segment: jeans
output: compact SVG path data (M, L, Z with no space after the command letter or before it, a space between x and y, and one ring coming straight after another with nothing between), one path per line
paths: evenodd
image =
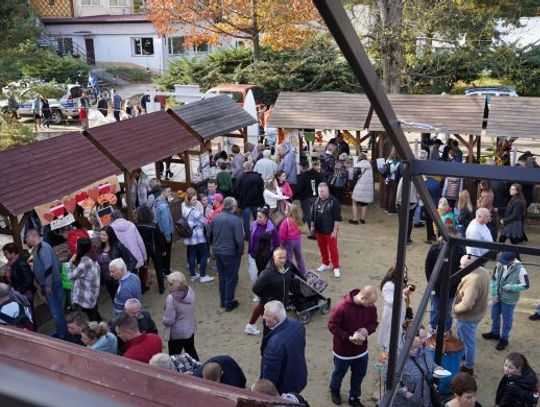
M539 303L536 308L536 309L535 313L539 315L540 315L540 303Z
M301 206L303 214L304 221L308 226L309 227L311 225L313 204L315 201L316 197L311 197L302 201L301 202Z
M473 369L475 365L476 347L476 333L479 321L465 321L457 320L456 324L458 337L464 344L465 350L465 356L464 367L469 369Z
M433 330L436 330L438 325L439 315L440 299L438 295L432 294L431 297L431 303L430 316L429 320L430 326ZM445 333L451 329L453 320L452 319L452 310L454 302L454 297L450 297L448 301L446 317L444 327Z
M316 231L316 240L318 245L322 260L322 264L329 265L331 260L334 269L339 268L339 256L337 242L337 237L333 238L330 234L323 234Z
M349 394L349 398L360 398L361 394L361 385L367 370L368 362L368 354L367 354L359 358L347 360L341 359L334 356L334 371L333 371L330 385L330 389L339 392L340 390L342 381L349 367L351 368L350 389Z
M515 310L515 304L509 304L503 303L499 301L499 302L493 304L491 309L492 325L492 333L496 335L500 335L500 339L503 340L508 341L511 328L512 328L513 318L514 308ZM502 333L501 330L501 324L500 322L502 316Z
M238 273L242 256L215 254L216 259L216 263L219 279L220 305L224 308L230 308L234 301L235 291L238 281Z
M199 262L199 268L201 277L206 275L206 268L208 260L208 247L206 242L193 245L187 245L188 257L188 262L190 274L193 277L196 273L197 260Z
M250 215L255 219L256 219L258 206L247 206L243 208L242 207L241 214L244 232L244 236L248 238L249 238L250 234L250 228L251 224L250 219Z
M414 225L422 223L422 220L423 204L422 205L418 204L415 209L414 216Z
M55 321L56 327L56 335L60 338L64 338L67 334L67 324L65 319L65 315L63 307L63 303L62 299L63 295L63 289L61 283L56 284L58 285L53 285L51 294L46 294L46 297L49 309L52 316Z

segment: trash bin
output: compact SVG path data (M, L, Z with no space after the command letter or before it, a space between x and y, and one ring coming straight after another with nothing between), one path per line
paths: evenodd
M443 353L441 363L441 367L451 372L451 375L443 379L437 379L439 380L437 388L439 393L444 395L453 393L452 392L450 385L452 378L459 372L461 364L461 360L464 354L464 343L451 333L444 337ZM436 335L432 335L427 342L429 355L435 360Z

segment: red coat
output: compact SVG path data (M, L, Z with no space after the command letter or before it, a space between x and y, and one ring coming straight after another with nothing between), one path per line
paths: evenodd
M142 333L142 334L132 339L125 344L123 356L132 359L140 361L144 363L149 363L150 359L156 354L162 352L162 343L161 339L158 335L150 333Z
M361 328L366 328L369 334L375 332L378 325L376 306L366 307L355 303L353 297L360 291L357 288L349 293L333 308L329 318L328 327L333 335L333 350L335 354L344 357L353 357L361 354L367 352L367 339L360 345L353 344L348 338Z

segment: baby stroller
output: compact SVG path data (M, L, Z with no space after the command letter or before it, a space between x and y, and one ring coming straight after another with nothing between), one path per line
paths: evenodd
M331 299L322 294L329 284L313 271L308 271L303 278L295 275L290 290L290 303L294 306L297 317L300 322L305 325L310 321L312 313L318 310L327 315L331 308Z

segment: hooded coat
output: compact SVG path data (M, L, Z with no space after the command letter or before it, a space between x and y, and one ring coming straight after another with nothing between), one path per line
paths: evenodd
M283 157L278 167L278 170L283 170L287 175L287 180L288 184L293 185L297 184L297 164L295 158L294 152L291 147L290 143L284 143L283 145L287 151Z
M288 261L286 262L284 272L280 272L277 268L273 260L268 262L266 268L261 273L253 285L253 292L260 298L263 305L270 301L275 300L282 302L286 307L289 302L289 289L295 274L300 276L300 274L295 266Z
M197 326L195 308L195 293L191 287L186 290L176 290L167 296L165 303L165 308L162 320L163 325L170 328L170 336L169 340L187 339L194 335Z
M535 399L534 394L538 384L538 378L532 369L528 369L523 371L520 376L514 375L505 375L500 382L497 389L495 403L500 407L533 407L538 401L538 395Z
M373 202L374 198L374 188L373 171L370 162L366 160L359 161L355 170L353 180L354 188L352 194L352 199L356 202L369 203Z
M110 225L115 232L119 240L129 251L133 255L137 261L136 268L142 267L147 258L146 248L142 238L134 223L122 218L121 218L113 221Z

